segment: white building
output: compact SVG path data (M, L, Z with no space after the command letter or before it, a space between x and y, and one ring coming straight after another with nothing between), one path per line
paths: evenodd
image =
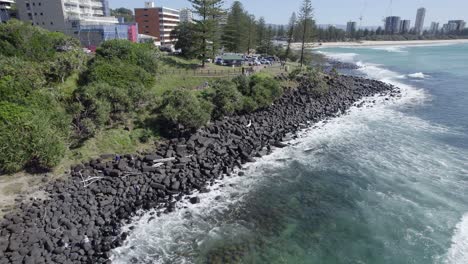
M180 22L183 23L192 23L193 21L193 13L190 9L186 8L180 10Z
M51 31L58 31L70 35L78 35L81 26L100 25L113 25L118 23L117 18L109 16L109 9L108 0L17 0L17 6L19 18L24 22L28 22L34 25L42 27Z
M416 21L415 26L415 30L416 34L421 35L422 35L424 26L424 22L426 13L426 9L424 8L419 8L417 11Z
M0 22L4 22L10 19L10 12L12 5L16 2L13 0L0 0Z

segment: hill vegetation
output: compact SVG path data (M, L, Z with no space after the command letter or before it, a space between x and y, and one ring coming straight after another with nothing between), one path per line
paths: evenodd
M76 40L59 33L54 33L16 21L0 24L0 152L0 172L11 173L26 169L34 172L54 169L66 157L73 154L78 158L87 158L87 155L80 155L78 150L97 151L88 144L102 145L107 151L112 143L124 145L123 150L129 151L128 146L150 142L164 132L165 136L178 136L182 133L189 133L204 125L211 120L238 113L250 112L269 105L283 93L280 84L270 75L261 73L248 77L239 77L232 80L211 80L204 91L195 90L190 87L167 87L161 92L160 77L157 73L160 68L167 68L165 56L151 45L133 43L122 40L114 40L103 43L94 56L85 54Z

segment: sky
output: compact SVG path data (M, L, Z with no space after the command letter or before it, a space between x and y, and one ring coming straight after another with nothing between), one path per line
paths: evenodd
M449 20L456 19L462 19L468 22L468 0L312 0L315 18L318 24L346 24L346 22L351 20L359 22L359 16L363 17L362 26L381 26L383 17L393 15L400 16L404 19L410 19L414 25L416 14L416 10L420 7L425 7L427 11L426 15L425 26L428 27L432 21L445 23ZM257 17L263 16L268 23L277 24L287 24L292 12L298 11L303 0L240 0L243 4L245 9ZM125 7L131 9L144 6L144 0L109 0L111 8ZM156 0L156 5L174 8L179 8L190 7L189 0ZM230 6L234 0L225 0L226 7Z

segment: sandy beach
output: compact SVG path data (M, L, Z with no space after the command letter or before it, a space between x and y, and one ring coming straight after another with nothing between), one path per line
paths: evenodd
M425 40L403 41L370 41L348 42L325 42L320 44L318 43L308 43L306 48L319 48L340 47L355 47L378 46L398 46L421 45L431 45L454 44L459 44L468 43L468 39L454 39L452 40ZM301 43L293 43L292 46L294 49L298 49L301 47Z

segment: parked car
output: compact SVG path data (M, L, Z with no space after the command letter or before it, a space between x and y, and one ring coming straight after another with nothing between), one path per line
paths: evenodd
M271 65L271 62L270 61L266 59L262 59L260 62L262 63L260 64L267 65Z
M251 66L259 66L263 64L258 60L253 60L252 62L251 60L251 65L249 64Z
M218 65L223 65L224 63L222 58L216 58L215 60L215 64Z

